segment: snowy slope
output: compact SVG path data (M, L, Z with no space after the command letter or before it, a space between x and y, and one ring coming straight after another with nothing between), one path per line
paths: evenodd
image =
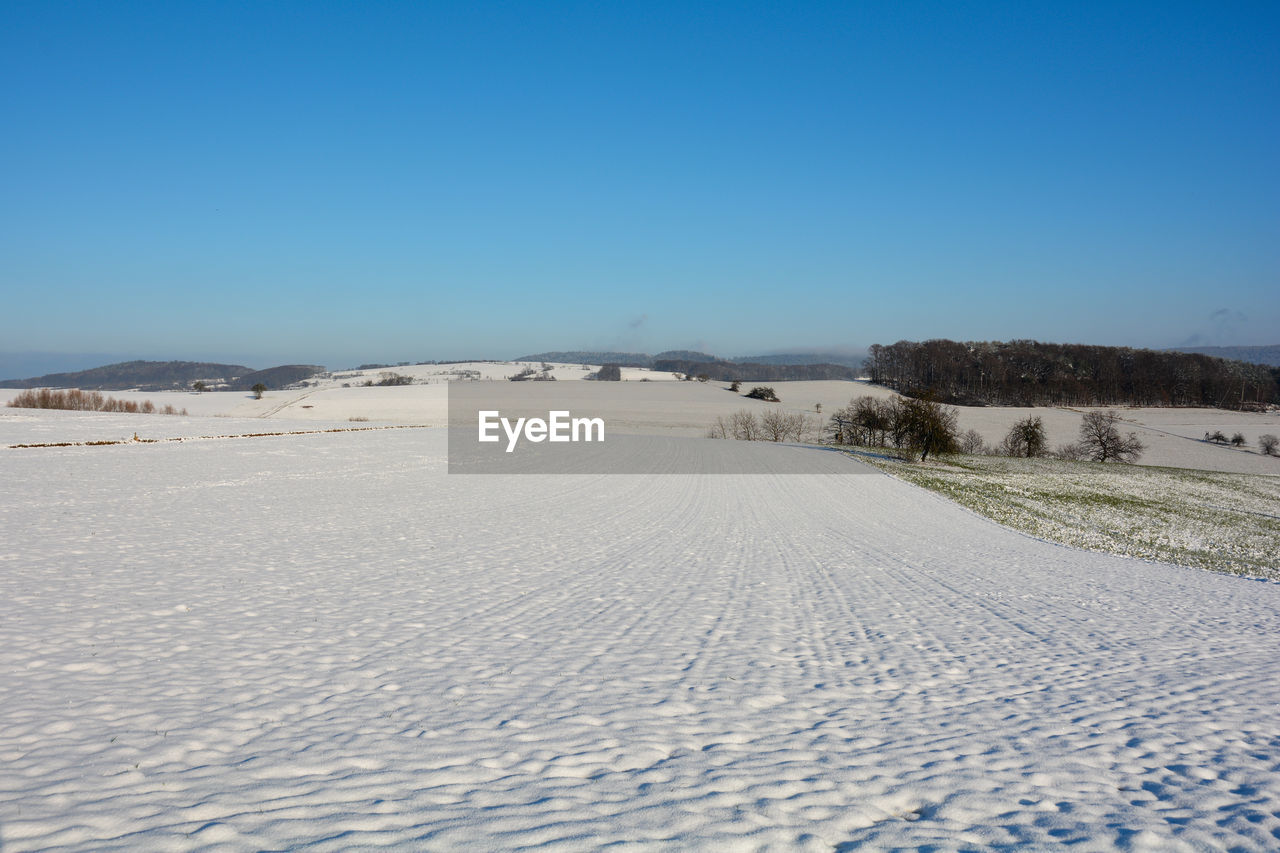
M1070 550L1011 533L925 492L864 469L835 453L771 446L782 472L801 454L821 454L832 474L731 476L445 476L442 430L395 430L164 444L0 451L0 695L0 845L6 850L356 849L595 849L613 844L633 849L804 850L1076 845L1076 849L1274 849L1280 836L1280 586ZM739 443L705 441L707 454L741 453Z

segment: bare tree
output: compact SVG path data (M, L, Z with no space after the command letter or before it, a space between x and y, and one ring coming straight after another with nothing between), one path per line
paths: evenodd
M846 407L837 410L831 414L825 426L825 431L830 437L830 443L834 445L845 445L852 444L852 433L853 425L850 414L850 410Z
M794 413L791 415L792 421L793 437L796 442L805 441L807 437L815 432L820 432L821 428L821 418L815 418L812 419L801 413Z
M890 432L896 433L894 426L900 412L897 400L880 400L868 395L851 401L850 411L854 429L854 443L870 446L886 446Z
M973 455L980 455L986 452L986 445L982 436L976 429L969 429L959 437L959 446L962 453Z
M730 417L730 424L734 438L738 440L758 440L761 436L761 429L754 413L749 410L744 409L734 413Z
M1276 456L1280 455L1280 438L1272 434L1264 434L1259 437L1258 441L1261 452L1265 455L1272 456Z
M773 414L777 422L776 427L765 427L771 435L776 431L780 438L774 438L775 442L779 440L785 441L789 440L798 442L802 440L807 428L807 418L801 413L788 413L776 408L773 412L766 414Z
M783 410L779 408L773 408L762 413L760 419L761 426L765 437L774 442L785 441L790 436L793 429L790 416Z
M1247 443L1243 434L1238 432L1232 435L1230 442L1233 447L1241 448Z
M1044 455L1047 450L1047 441L1042 421L1039 416L1029 415L1011 426L1002 443L1001 449L1006 455L1030 458Z
M707 435L708 438L728 439L732 436L732 429L729 422L722 416L718 416L709 429Z
M1144 445L1132 431L1122 436L1115 424L1121 419L1114 410L1104 412L1096 411L1087 413L1083 416L1079 432L1081 445L1086 456L1093 461L1100 462L1113 461L1131 463L1137 460L1145 449Z

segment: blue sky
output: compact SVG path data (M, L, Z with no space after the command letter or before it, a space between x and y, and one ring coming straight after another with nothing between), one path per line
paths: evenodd
M1053 340L1143 346L1280 343L1280 3L1255 3L656 3L9 3L0 8L0 281L5 309L1 350L237 361L256 367L287 361L328 364L517 355L548 348L703 349L726 355L928 338Z

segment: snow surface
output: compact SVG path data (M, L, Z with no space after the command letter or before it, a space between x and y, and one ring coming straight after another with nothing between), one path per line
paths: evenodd
M1269 850L1280 846L1280 586L1054 546L1001 528L927 492L876 473L838 477L859 464L832 452L771 445L780 473L816 455L832 473L783 476L445 476L442 429L395 430L113 446L0 450L4 489L0 502L0 844L4 850L354 849L626 849L801 850L1039 847L1070 843L1078 850ZM705 453L733 457L742 443L706 440Z

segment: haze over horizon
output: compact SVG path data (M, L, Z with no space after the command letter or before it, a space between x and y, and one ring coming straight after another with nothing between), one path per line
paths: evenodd
M899 339L1038 340L1150 347L1272 344L1280 324L1280 163L1280 5L1261 3L1030 9L1021 4L774 7L768 4L692 7L683 4L447 6L278 3L266 6L13 4L0 14L0 104L8 120L1 141L0 273L8 321L0 348L0 378L40 358L67 371L129 358L330 365L454 358L507 358L547 350L701 350L731 356L888 344Z

